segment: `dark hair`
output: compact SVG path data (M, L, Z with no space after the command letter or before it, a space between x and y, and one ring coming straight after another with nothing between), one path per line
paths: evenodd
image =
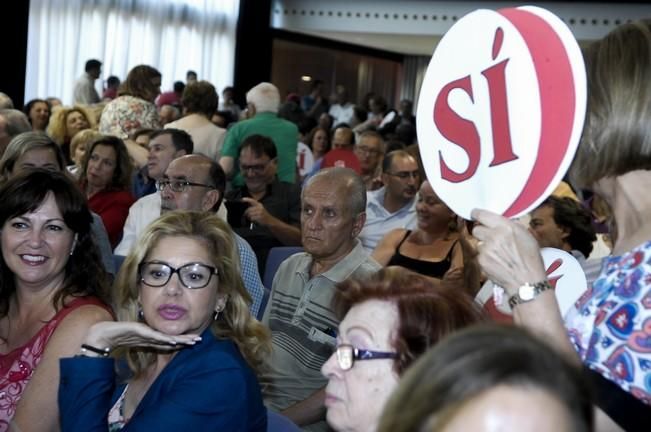
M92 142L89 146L84 158L80 178L80 185L85 191L88 183L87 174L88 164L95 148L99 145L105 145L113 148L116 154L116 164L111 182L107 187L108 190L129 190L133 168L126 146L122 140L114 136L105 135Z
M152 83L152 79L162 77L161 73L156 69L147 65L138 65L130 70L125 81L118 92L118 96L128 95L146 100L147 101L153 101L159 93L159 88Z
M334 138L334 136L337 130L342 129L348 129L350 132L350 144L349 144L351 148L356 144L356 139L354 131L352 129L349 124L345 123L340 123L332 130L332 134L330 137L330 141L331 145Z
M194 146L192 138L186 131L179 129L171 128L167 128L154 131L150 136L150 141L161 135L171 135L171 139L176 151L185 150L186 154L193 154Z
M183 93L186 87L186 85L184 82L180 81L175 81L173 84L173 91L176 93Z
M134 131L130 134L129 139L135 141L138 137L142 135L146 135L151 138L152 134L158 130L150 128L149 128L143 127L145 128L140 128Z
M226 188L226 176L224 171L220 164L216 161L212 159L206 158L210 160L210 166L209 177L212 184L219 193L220 194L220 198L215 204L212 209L215 213L218 210L222 203L224 196Z
M196 71L192 70L188 70L186 73L186 80L191 76L189 75L193 75L195 78L195 79L197 78L197 74Z
M188 113L197 113L202 114L210 118L217 109L218 105L218 96L215 87L207 81L196 81L188 84L184 89L181 102Z
M38 103L43 103L47 105L48 109L48 120L51 113L51 109L50 105L46 100L36 98L38 99L33 99L31 100L24 106L23 111L26 115L31 125L32 121L30 117L29 118L30 112L31 110L34 105Z
M291 101L284 103L280 106L277 114L279 118L282 118L291 122L298 126L302 123L303 119L306 117L305 113L299 104Z
M566 409L572 424L571 430L578 432L593 431L593 410L589 388L580 370L547 345L522 329L512 325L504 326L484 323L455 333L441 342L418 360L407 372L387 403L377 432L402 432L424 430L441 430L445 422L450 420L467 401L494 387L506 385L511 387L543 390L562 404Z
M337 313L341 319L354 306L370 300L381 300L395 303L398 311L398 329L395 335L394 346L399 356L395 362L394 368L397 374L401 375L413 361L424 353L427 349L436 344L445 336L459 329L483 320L482 312L472 298L464 293L441 285L436 285L426 277L401 267L391 266L382 269L373 275L362 280L349 279L337 285L334 302Z
M93 59L89 59L85 64L85 72L89 72L93 70L101 68L102 64L99 60Z
M111 87L113 86L117 86L121 83L120 79L116 76L113 75L108 77L106 82L107 86Z
M578 250L587 258L593 250L593 242L597 240L595 230L592 224L592 217L590 212L573 199L568 197L560 197L550 196L538 207L548 206L553 209L554 222L559 226L568 230L568 237L565 239L572 249Z
M312 150L312 144L316 134L318 131L322 131L325 133L327 141L327 146L324 153L326 153L330 150L331 146L331 137L328 130L320 126L317 126L311 130L306 141L306 143Z
M266 136L255 134L247 137L240 145L238 154L241 154L245 148L250 148L250 149L256 157L260 157L266 155L271 159L277 158L277 152L276 147L272 139Z
M393 161L396 157L407 158L415 159L410 153L404 150L395 150L386 154L382 162L382 173L388 173L391 169Z
M35 211L43 202L49 193L52 193L65 223L76 235L76 244L66 265L64 282L53 298L53 304L56 309L64 305L63 301L66 296L77 296L94 295L108 303L109 275L105 270L91 232L92 216L87 205L87 200L70 178L63 173L34 169L17 175L9 180L0 187L0 228L11 218ZM0 256L0 316L7 316L9 303L15 292L14 274L7 266L2 256Z

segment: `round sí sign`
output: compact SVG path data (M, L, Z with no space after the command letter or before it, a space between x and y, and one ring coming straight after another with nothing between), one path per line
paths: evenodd
M586 85L585 68L579 46L570 31L560 19L545 9L527 6L497 10L478 10L463 17L445 34L435 50L425 76L418 101L417 124L419 147L427 176L434 189L444 202L459 215L469 220L472 208L484 208L509 217L517 217L526 213L543 201L559 183L569 167L579 142L586 111Z

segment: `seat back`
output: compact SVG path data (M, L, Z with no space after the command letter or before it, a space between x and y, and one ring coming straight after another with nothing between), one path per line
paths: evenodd
M263 280L263 284L267 289L271 290L274 277L281 263L290 256L296 253L303 251L303 248L298 246L282 246L280 247L274 247L270 249L266 262Z
M268 417L267 420L267 432L300 432L301 430L299 427L286 417L281 414L275 412L268 409L267 412Z

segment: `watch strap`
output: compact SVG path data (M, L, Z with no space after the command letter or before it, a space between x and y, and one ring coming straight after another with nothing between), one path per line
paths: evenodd
M523 299L520 295L520 289L518 289L518 292L509 298L509 306L513 309L517 305L523 303L529 302L535 299L539 295L545 291L553 288L548 280L546 280L532 284L527 283L520 288L527 287L533 287L533 296L528 299Z

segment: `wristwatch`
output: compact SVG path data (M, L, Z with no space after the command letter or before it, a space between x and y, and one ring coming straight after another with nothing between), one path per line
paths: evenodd
M540 282L532 284L526 283L518 288L517 293L509 298L509 306L512 308L519 304L528 302L533 300L540 294L545 291L553 288L549 281L545 280Z

